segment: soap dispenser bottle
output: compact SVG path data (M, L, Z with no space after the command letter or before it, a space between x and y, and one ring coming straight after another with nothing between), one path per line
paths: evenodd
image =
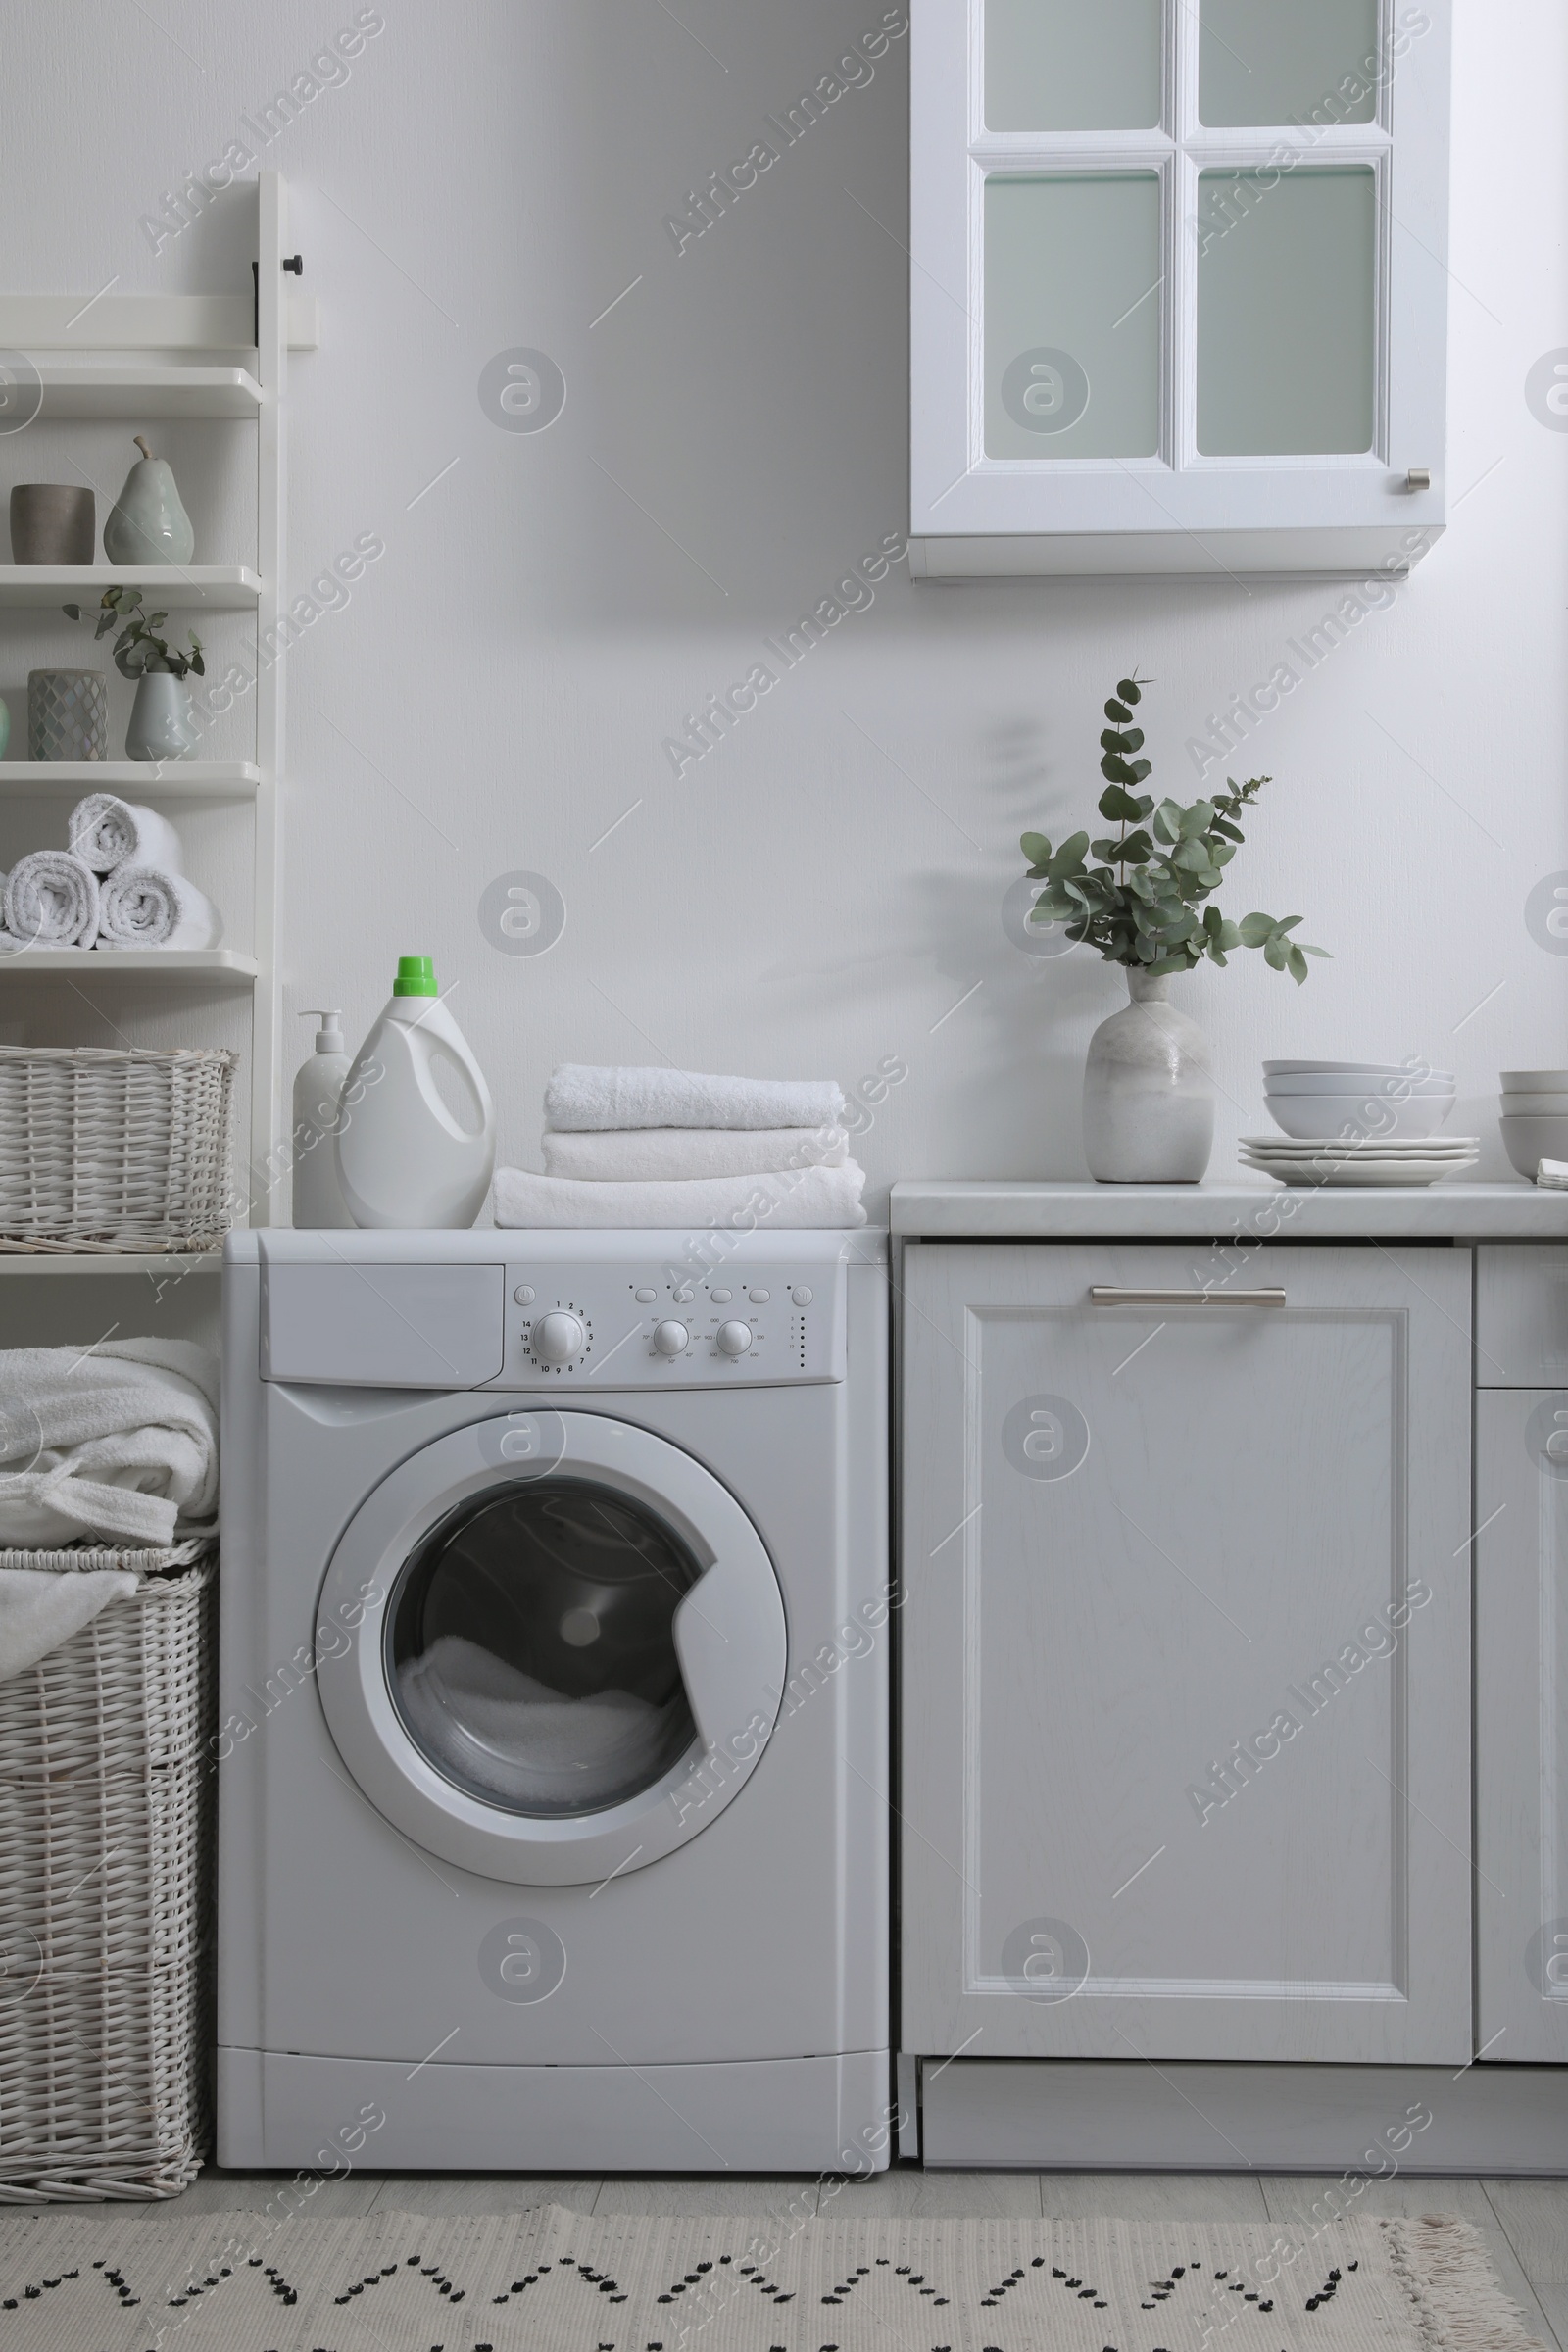
M439 997L431 958L406 956L399 960L393 997L375 1021L353 1063L344 1090L345 1110L335 1142L338 1172L350 1215L361 1228L466 1229L473 1225L486 1200L494 1164L497 1122L491 1097L472 1051Z
M355 1221L344 1199L337 1172L335 1140L340 1122L342 1095L351 1064L346 1053L340 1011L311 1008L300 1016L319 1020L313 1055L299 1068L293 1088L293 1224L296 1229L352 1229Z

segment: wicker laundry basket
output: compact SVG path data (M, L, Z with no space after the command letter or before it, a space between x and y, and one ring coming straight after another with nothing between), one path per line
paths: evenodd
M231 1169L234 1073L239 1056L231 1051L201 1049L60 1049L0 1046L0 1250L149 1253L217 1249L233 1219Z
M30 1669L0 1685L0 2203L173 2196L196 2177L208 2141L211 1650L216 1570L210 1546L188 1544L157 1551L92 1547L48 1553L0 1550L0 1567L136 1568L147 1580Z

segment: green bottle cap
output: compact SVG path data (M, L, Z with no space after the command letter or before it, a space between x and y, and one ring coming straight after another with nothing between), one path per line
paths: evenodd
M393 993L395 997L415 996L423 997L435 997L439 995L431 956L406 956L399 958Z

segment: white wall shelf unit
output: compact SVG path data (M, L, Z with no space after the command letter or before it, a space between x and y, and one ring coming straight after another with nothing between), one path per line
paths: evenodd
M149 600L171 611L255 612L263 596L263 581L253 569L242 565L194 565L179 567L150 564L136 570L100 564L88 566L0 564L0 608L15 610L45 609L64 600L95 604L107 589L119 585L141 586ZM122 412L129 417L142 413L128 400Z
M0 796L63 795L76 800L97 790L137 801L150 792L160 799L173 798L248 802L263 782L261 769L251 761L204 761L155 762L122 760L97 762L8 760L0 763Z
M1337 0L1333 9L1240 8L1237 0L1137 0L1091 10L1076 0L910 0L910 565L914 576L1363 574L1375 564L1405 571L1445 526L1449 0Z
M160 420L202 418L255 418L263 404L263 389L252 371L238 366L175 366L117 367L53 364L39 368L41 402L38 415L42 420L114 420L123 418L132 397L138 416Z
M45 949L22 945L0 952L0 980L78 973L137 981L187 982L216 980L247 985L259 977L263 968L256 958L227 950L187 951L174 949Z
M0 345L12 356L5 395L10 403L33 401L37 419L94 424L204 418L252 427L256 490L255 545L251 562L175 566L0 566L0 610L45 612L68 601L93 605L112 584L135 584L171 612L244 613L255 628L254 742L248 758L183 762L0 763L0 797L81 795L97 789L151 803L229 803L251 838L251 952L24 950L0 958L0 982L38 981L73 993L59 1003L78 1018L86 979L111 985L114 1028L129 1044L164 991L186 1004L193 995L249 995L249 1049L240 1076L249 1124L242 1127L235 1181L256 1225L275 1216L275 1192L264 1175L280 1113L277 909L281 848L284 665L267 652L284 601L284 407L289 350L317 348L318 306L286 277L287 189L277 172L257 175L255 288L234 295L0 295ZM42 1252L0 1252L0 1274L216 1272L218 1257ZM53 1042L47 1010L29 1008L29 1030L40 1044Z

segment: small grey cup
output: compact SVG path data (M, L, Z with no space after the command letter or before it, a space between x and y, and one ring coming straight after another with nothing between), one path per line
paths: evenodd
M106 758L108 737L108 701L106 676L102 671L83 669L39 669L28 672L28 760L36 762L100 761Z
M65 484L18 484L11 490L9 514L13 561L19 564L92 564L96 547L95 496L91 489Z

